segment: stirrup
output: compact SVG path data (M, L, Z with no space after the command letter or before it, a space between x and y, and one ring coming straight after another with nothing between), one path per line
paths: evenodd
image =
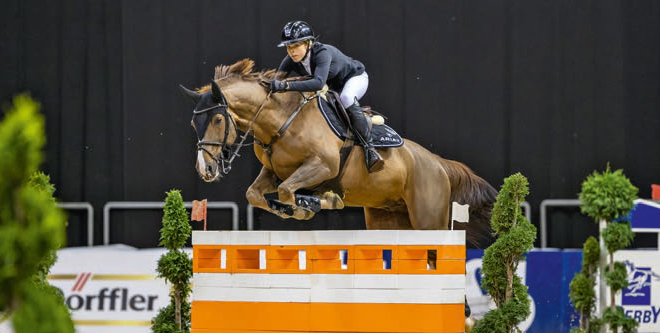
M365 162L368 173L374 173L380 171L384 168L384 161L377 151L372 147L371 148L363 147L365 154ZM369 157L373 154L373 158Z

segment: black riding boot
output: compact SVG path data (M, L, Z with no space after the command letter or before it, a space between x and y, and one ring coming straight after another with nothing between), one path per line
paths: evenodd
M367 169L369 173L376 172L382 170L384 166L384 162L382 158L375 149L372 143L369 133L369 124L357 102L347 108L348 113L356 136L362 144L365 155L365 161Z

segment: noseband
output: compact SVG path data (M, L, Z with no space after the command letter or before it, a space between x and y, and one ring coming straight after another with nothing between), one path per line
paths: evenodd
M260 106L260 107L245 133L241 138L241 141L230 146L225 145L229 132L229 127L226 123L223 142L198 140L197 147L197 151L202 151L208 154L221 168L222 173L226 175L231 171L231 164L236 157L240 157L239 152L241 148L245 145L244 142L251 131L254 123L271 95L270 91ZM219 109L220 110L213 113L223 115L225 119L229 119L233 125L235 134L237 127L233 117L228 111L228 106L224 94L220 93L220 103L214 106L200 110L193 110L193 116ZM213 155L205 146L220 146L221 148L219 158Z

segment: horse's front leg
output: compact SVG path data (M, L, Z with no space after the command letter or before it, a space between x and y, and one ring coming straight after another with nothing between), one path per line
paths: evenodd
M267 211L274 212L269 207L265 198L264 195L269 193L273 193L277 191L277 185L276 187L277 178L273 171L262 166L260 173L247 190L246 195L249 204Z
M282 203L290 205L294 207L294 212L293 217L297 219L306 220L314 216L314 212L296 206L295 197L295 193L298 189L309 188L329 179L333 176L333 170L329 166L329 164L318 157L313 157L304 163L283 182L277 188L279 199ZM334 171L335 175L337 170Z

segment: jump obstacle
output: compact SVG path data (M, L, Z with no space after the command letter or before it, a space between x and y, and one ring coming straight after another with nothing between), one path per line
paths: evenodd
M357 231L193 231L193 280L191 333L227 332L273 333L294 332L464 332L465 262L465 231L401 231L361 230Z

